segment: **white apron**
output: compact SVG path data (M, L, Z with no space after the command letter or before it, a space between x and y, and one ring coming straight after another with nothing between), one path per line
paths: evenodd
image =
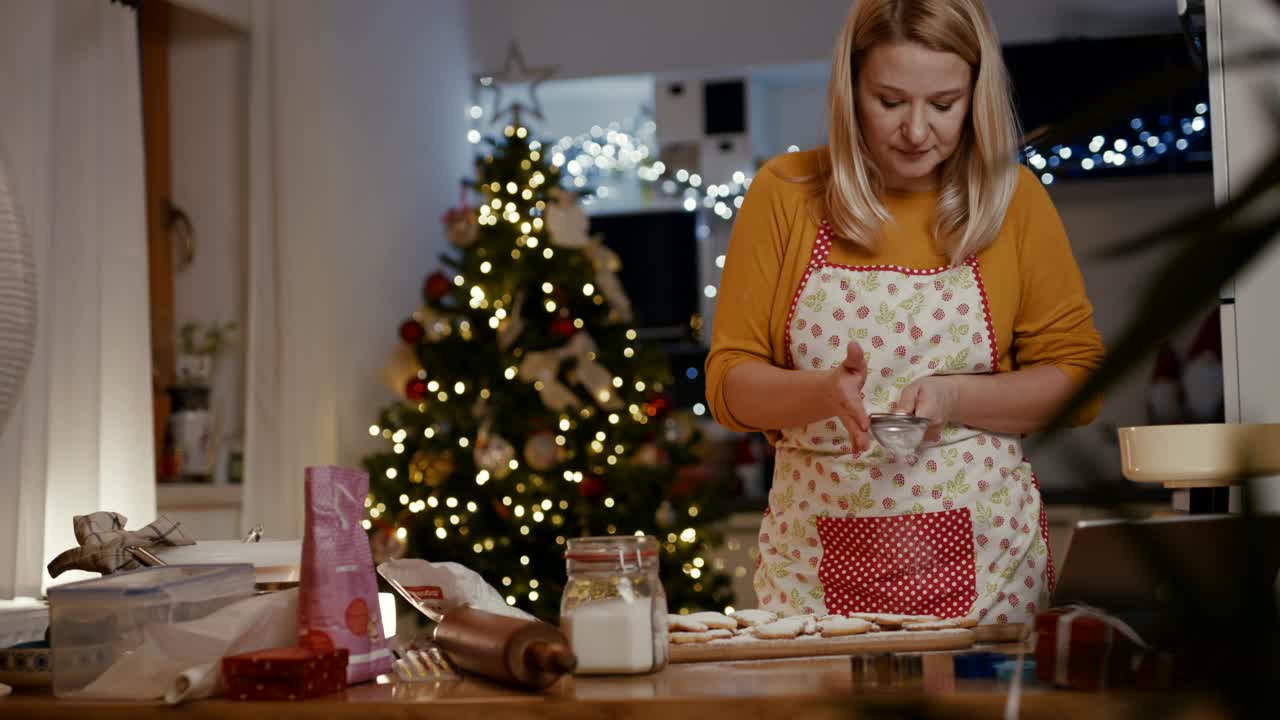
M869 450L855 456L843 425L834 418L783 431L778 443L773 485L759 536L760 557L754 580L760 606L786 614L874 612L970 617L986 623L1027 622L1045 603L1054 581L1040 490L1017 437L986 432L955 424L944 426L941 440L905 457L896 457L872 439ZM988 304L976 258L961 265L925 270L888 266L846 266L827 263L833 233L825 221L819 230L812 257L792 303L786 334L791 366L799 370L825 371L844 362L847 342L857 341L868 355L865 400L867 413L888 412L908 383L924 375L996 373L998 358Z

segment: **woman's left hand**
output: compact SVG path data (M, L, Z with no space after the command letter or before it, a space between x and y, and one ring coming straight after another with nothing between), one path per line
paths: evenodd
M904 388L895 407L896 411L907 412L930 419L929 428L925 436L925 441L937 441L944 425L952 419L956 406L958 395L958 384L965 379L961 376L928 376L917 379Z

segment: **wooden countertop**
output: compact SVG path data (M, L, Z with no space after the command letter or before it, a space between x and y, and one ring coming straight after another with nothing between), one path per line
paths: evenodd
M165 720L210 719L255 720L408 718L506 720L597 720L605 717L632 720L779 720L783 718L849 718L881 715L950 718L1004 718L1007 688L989 681L954 680L949 653L924 654L923 675L908 687L886 689L861 685L855 678L850 657L835 657L672 665L660 673L644 676L567 678L542 694L521 693L472 678L443 684L362 684L341 693L304 702L246 702L218 699L195 702L174 709L158 703L89 702L57 700L48 694L19 693L0 700L0 716L8 718L66 718L70 720ZM1218 718L1226 715L1185 697L1064 692L1033 686L1023 690L1020 718L1104 718L1132 716L1139 709L1170 718ZM1151 706L1162 701L1163 710Z

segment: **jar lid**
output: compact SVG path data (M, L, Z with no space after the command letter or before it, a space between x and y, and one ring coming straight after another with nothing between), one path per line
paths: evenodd
M651 536L603 536L595 537L570 538L564 555L567 560L594 562L606 562L613 561L623 563L633 562L637 559L644 559L657 557L657 540Z

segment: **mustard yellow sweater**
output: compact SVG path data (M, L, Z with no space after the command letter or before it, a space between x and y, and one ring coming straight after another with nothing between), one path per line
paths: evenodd
M817 233L814 186L787 179L817 176L823 149L776 156L756 174L734 225L719 290L710 352L706 364L707 396L712 414L720 424L737 431L760 431L736 419L726 405L723 380L731 368L746 361L761 361L787 368L785 330L791 303L810 258ZM977 256L988 297L1002 371L1048 364L1060 368L1078 386L1101 361L1104 349L1094 323L1084 283L1060 219L1047 193L1035 175L1023 167L1002 228L994 242ZM874 252L836 238L828 262L853 265L890 264L921 270L946 266L950 260L938 250L930 231L936 191L889 194L882 199L895 221L883 231L883 239ZM1101 403L1099 397L1075 421L1082 424L1093 420ZM777 432L766 432L772 441L777 439Z

